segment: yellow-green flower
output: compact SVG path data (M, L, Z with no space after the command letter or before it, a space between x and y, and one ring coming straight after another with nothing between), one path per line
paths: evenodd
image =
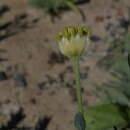
M79 56L83 53L87 46L89 42L89 37L91 36L91 32L88 28L81 26L71 26L69 27L65 27L56 37L59 41L59 46L61 53L65 55L70 57Z

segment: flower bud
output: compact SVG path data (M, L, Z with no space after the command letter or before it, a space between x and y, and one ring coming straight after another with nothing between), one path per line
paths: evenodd
M88 28L80 26L73 26L69 27L65 27L62 32L59 33L56 37L59 41L59 46L61 53L67 56L72 57L79 56L85 51L86 47L88 47L89 40L90 34L91 36L91 32Z

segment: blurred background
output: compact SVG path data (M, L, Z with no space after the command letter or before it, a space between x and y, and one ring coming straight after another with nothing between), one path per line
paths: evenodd
M4 130L11 130L17 127L22 129L27 128L25 129L33 128L37 130L74 130L73 121L74 116L77 111L76 101L75 84L71 61L59 52L58 42L55 38L55 36L63 27L73 25L83 25L88 27L92 30L93 34L91 38L91 43L86 53L82 56L81 63L81 73L82 91L84 100L84 104L86 107L105 103L116 103L130 107L130 69L128 65L128 54L130 51L130 27L129 29L130 21L130 0L0 0L0 127Z

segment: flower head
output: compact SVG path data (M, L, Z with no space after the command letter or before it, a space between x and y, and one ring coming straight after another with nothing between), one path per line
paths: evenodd
M56 37L59 41L59 46L61 53L65 55L70 57L79 56L83 53L86 48L86 44L87 45L89 41L88 42L90 35L91 37L91 32L88 28L81 26L72 26L68 27L65 27L62 32L61 32L57 35L56 36Z

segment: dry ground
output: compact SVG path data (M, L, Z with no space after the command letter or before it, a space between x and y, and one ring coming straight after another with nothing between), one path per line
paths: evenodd
M57 42L54 37L64 26L73 25L84 25L90 27L95 35L99 36L102 40L92 41L91 46L95 52L100 52L106 49L109 42L112 38L109 31L105 28L108 23L116 24L121 17L128 17L128 7L130 7L130 0L92 0L88 3L79 6L84 12L87 20L83 22L80 16L71 11L64 12L61 19L56 19L55 23L51 23L48 16L41 11L31 8L28 4L27 0L1 0L0 3L6 4L9 6L10 10L1 17L0 18L0 24L4 24L4 23L9 21L13 21L17 19L19 15L28 15L19 21L11 25L4 33L9 33L9 37L4 39L0 41L0 54L2 58L6 58L8 60L1 63L1 71L6 71L8 76L8 80L2 81L0 83L0 102L2 103L9 102L6 104L13 104L10 109L22 107L26 116L21 125L29 126L33 127L39 118L45 116L51 117L51 120L48 126L48 130L70 130L74 129L73 124L74 113L76 112L76 104L73 100L74 96L73 87L70 85L73 85L73 73L71 73L71 62L67 59L63 57L59 54ZM95 103L95 97L93 96L91 91L95 83L96 84L100 84L105 81L109 77L106 71L96 65L97 61L101 60L101 56L84 56L81 62L81 72L89 75L82 80L82 85L84 88L84 95L85 103L91 105ZM24 73L26 77L28 83L27 87L19 86L15 83L14 76L16 72L20 73ZM38 88L38 84L46 81L51 83L44 84L42 90ZM3 122L3 119L7 117L1 113L0 121ZM65 82L62 82L61 77L63 75ZM51 76L55 80L48 78L47 75ZM66 83L69 83L70 87L66 87ZM5 109L9 109L8 105L7 105ZM106 38L110 40L103 40Z

